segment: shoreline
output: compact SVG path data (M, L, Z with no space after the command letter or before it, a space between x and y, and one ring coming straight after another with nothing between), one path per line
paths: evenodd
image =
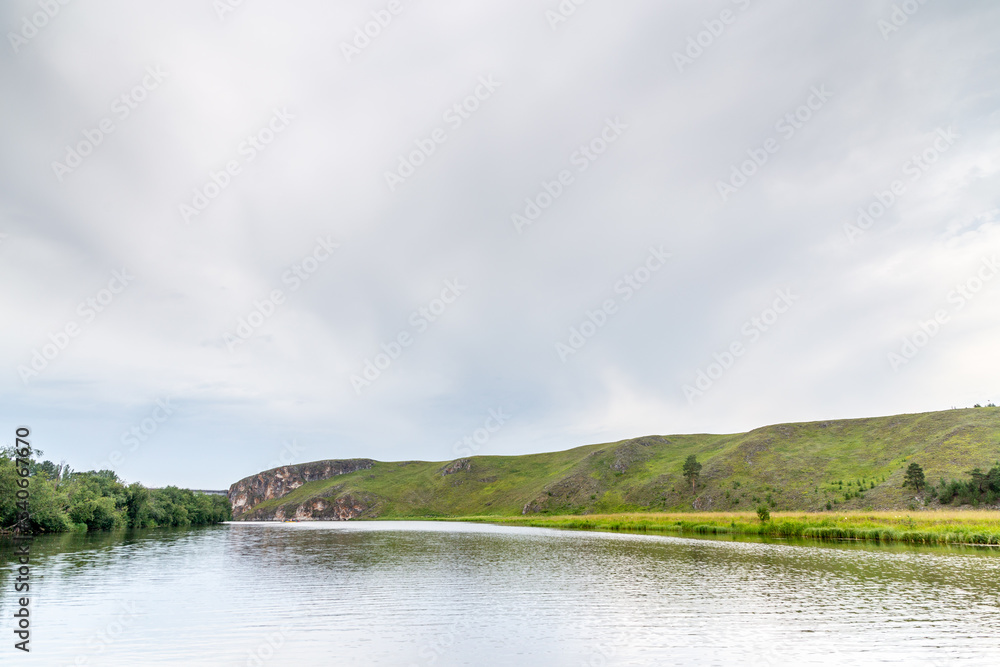
M503 526L516 526L585 531L715 537L732 536L827 542L860 542L889 545L960 546L983 548L1000 548L1000 510L928 510L907 513L890 511L810 512L795 511L773 512L769 521L761 521L753 512L733 512L618 513L614 514L562 515L387 516L349 520L353 522L380 521L430 521L484 523ZM114 534L138 529L120 529L107 531L88 531L85 535ZM303 524L327 521L304 519ZM233 519L213 525L242 522ZM77 531L43 534L66 535ZM263 523L286 523L271 519ZM0 540L12 537L0 533Z
M425 517L420 518L450 521L461 521L572 530L689 535L727 535L790 538L823 541L852 541L893 544L944 545L985 547L1000 547L1000 510L931 510L923 512L773 512L769 521L760 521L753 512L663 513L640 513L589 515Z

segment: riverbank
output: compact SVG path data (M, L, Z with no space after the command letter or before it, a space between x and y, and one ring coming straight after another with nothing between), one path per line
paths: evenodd
M1000 546L1000 511L962 510L935 510L919 512L772 512L769 521L762 521L753 513L708 512L702 513L647 513L541 516L477 516L454 518L449 520L564 529L646 533L740 535L828 540L859 540L881 543L944 544Z

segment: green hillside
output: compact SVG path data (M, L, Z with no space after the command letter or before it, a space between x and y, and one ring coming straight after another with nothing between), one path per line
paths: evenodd
M1000 457L1000 408L987 407L873 418L772 425L741 434L649 436L557 452L517 456L476 456L449 462L374 462L370 468L307 483L284 496L262 502L241 518L291 517L304 504L321 498L365 508L359 516L387 518L488 515L603 513L637 511L750 510L762 503L779 510L820 510L828 508L865 510L898 509L937 503L927 494L916 500L914 490L902 488L904 469L913 461L923 466L929 486L942 478L965 478L971 468L989 469ZM682 477L682 462L693 453L703 465L696 490Z

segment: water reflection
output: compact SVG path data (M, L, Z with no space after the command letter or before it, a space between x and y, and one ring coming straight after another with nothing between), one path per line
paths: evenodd
M119 535L62 535L37 539L34 548L36 587L33 647L50 664L80 664L371 665L789 664L862 664L889 661L918 664L964 660L966 664L992 664L1000 643L1000 558L985 552L924 548L839 547L578 532L433 522L377 522L365 523L236 524L193 530L145 531ZM11 615L9 550L0 552L4 580L0 617Z

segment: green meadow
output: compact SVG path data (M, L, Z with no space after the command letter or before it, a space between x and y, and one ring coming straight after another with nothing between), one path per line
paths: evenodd
M709 513L681 521L712 528L760 533L794 521L784 512L826 512L823 525L807 526L815 533L845 529L834 518L848 512L880 517L882 512L905 511L916 517L927 509L959 509L961 498L943 506L931 490L942 479L967 479L971 469L989 470L1000 458L1000 408L984 407L882 417L773 425L738 434L651 435L622 441L583 446L564 451L518 456L474 456L453 461L377 462L369 469L307 483L287 495L258 504L254 511L289 517L304 502L318 498L353 498L368 507L361 518L525 517L529 520L596 521L595 515L679 512L724 512L733 518L715 521ZM902 486L906 468L913 462L923 467L929 489L920 491ZM682 465L691 454L703 465L694 486L683 477ZM767 526L759 525L754 510L763 506L775 515ZM850 529L882 530L882 518L870 525L862 521ZM991 494L975 501L985 509L997 503ZM666 524L647 517L650 526Z

